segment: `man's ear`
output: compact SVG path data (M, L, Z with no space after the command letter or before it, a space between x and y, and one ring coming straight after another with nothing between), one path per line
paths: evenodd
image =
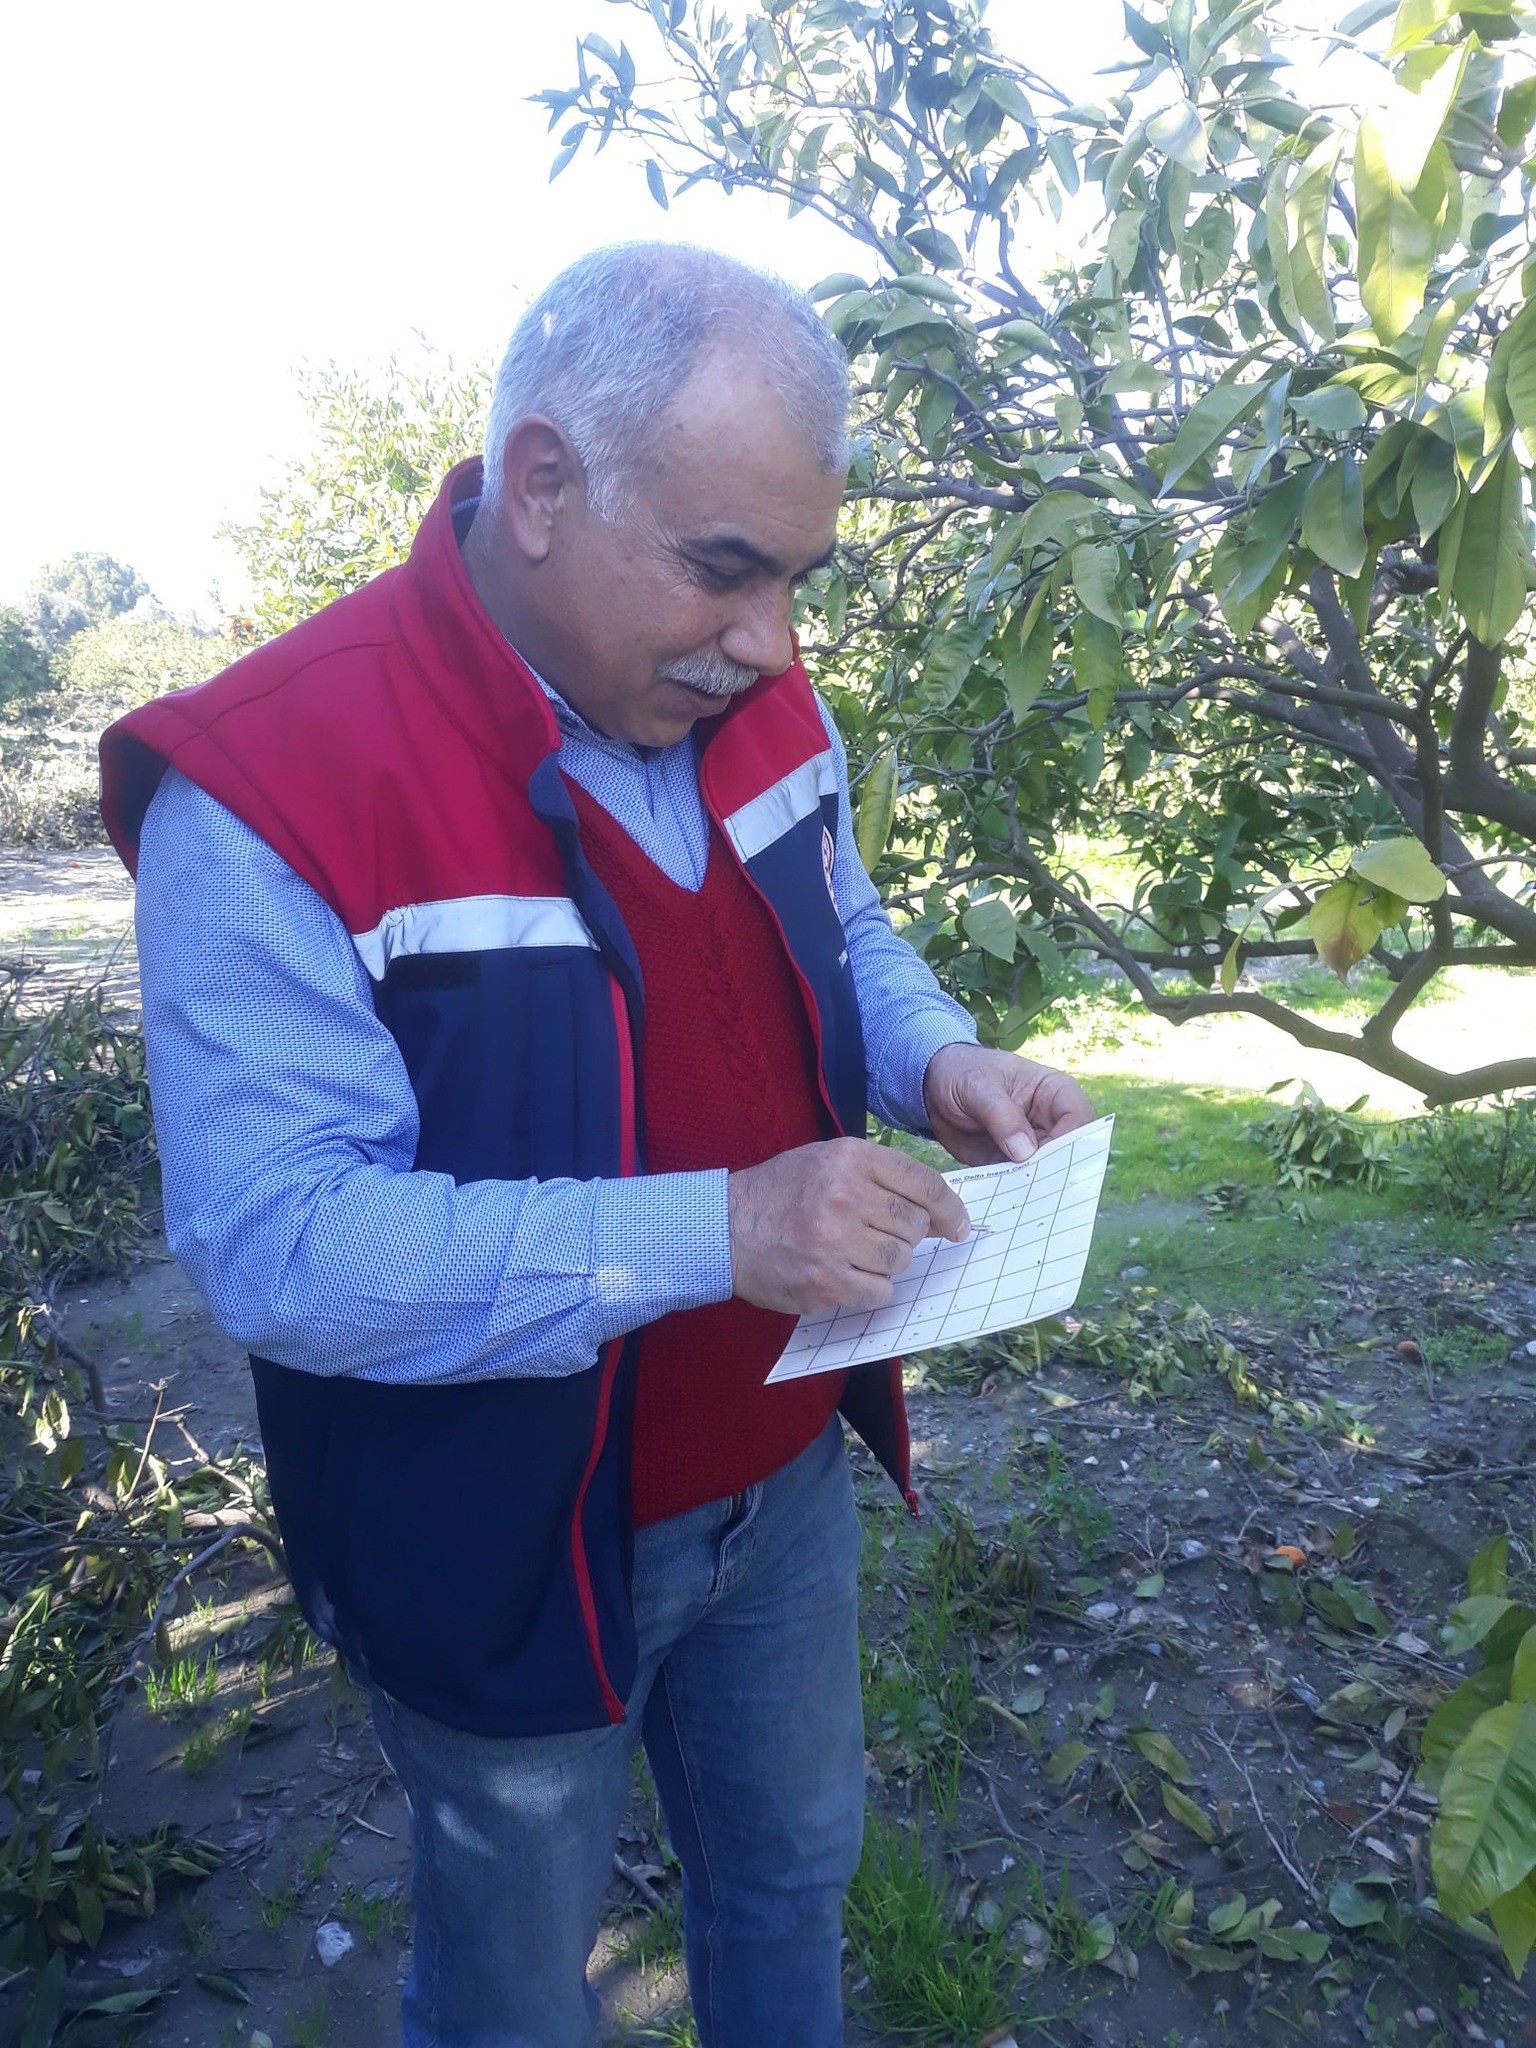
M550 552L560 520L585 500L585 481L581 463L566 435L555 423L540 415L530 415L515 424L504 443L502 517L518 549L530 563L542 563Z

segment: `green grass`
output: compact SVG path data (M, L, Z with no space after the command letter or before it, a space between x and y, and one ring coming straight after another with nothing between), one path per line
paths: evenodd
M948 1879L931 1868L920 1832L870 1815L861 1865L847 1898L846 1927L855 1965L867 1984L856 1996L893 2040L951 2040L957 2048L974 2048L983 2035L1012 2017L1018 1962L1011 1952L1006 1917L987 1929L956 1925L956 1898Z
M144 1692L146 1706L152 1713L161 1714L191 1711L215 1697L218 1681L217 1650L210 1649L202 1660L191 1654L176 1657L160 1671L152 1667L145 1673Z

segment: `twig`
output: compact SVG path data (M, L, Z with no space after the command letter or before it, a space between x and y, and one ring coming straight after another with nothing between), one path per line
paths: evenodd
M662 1912L666 1905L662 1896L648 1880L615 1851L612 1861L613 1872L632 1886L647 1905L655 1912Z
M154 1410L150 1420L134 1477L123 1498L125 1506L131 1502L149 1459L154 1435L158 1424L168 1382L162 1380L154 1388L156 1398Z
M1356 1842L1388 1817L1396 1808L1415 1778L1412 1769L1404 1765L1396 1788L1389 1800L1367 1819L1351 1832L1348 1838L1349 1847L1353 1847Z
M235 1529L225 1529L220 1536L178 1571L165 1587L145 1629L135 1643L126 1664L113 1684L104 1704L103 1720L116 1703L131 1681L142 1658L152 1642L160 1625L173 1608L180 1588L194 1573L209 1563L233 1542L241 1532Z
M1315 1886L1296 1865L1272 1829L1260 1803L1250 1773L1238 1759L1231 1745L1211 1730L1211 1739L1224 1753L1245 1784L1254 1813L1270 1847L1287 1873L1309 1903L1315 1908L1320 1908L1321 1900Z

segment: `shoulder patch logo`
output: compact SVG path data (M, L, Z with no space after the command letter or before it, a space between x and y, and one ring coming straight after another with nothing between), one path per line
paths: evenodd
M834 879L835 843L831 830L824 824L822 835L822 861L825 881L834 909L838 910Z

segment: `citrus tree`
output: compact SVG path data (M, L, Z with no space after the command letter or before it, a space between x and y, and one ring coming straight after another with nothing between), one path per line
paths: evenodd
M839 224L860 247L859 268L824 281L817 298L856 366L864 424L840 559L807 591L802 634L859 765L861 842L923 947L1002 1043L1018 1042L1074 951L1108 960L1165 1017L1244 1011L1446 1101L1536 1083L1533 1055L1450 1074L1402 1049L1394 1033L1415 999L1450 964L1536 965L1536 702L1527 667L1527 595L1533 578L1528 469L1536 446L1536 316L1530 209L1536 70L1524 4L1373 0L1320 39L1275 0L1172 0L1125 7L1126 43L1102 98L1084 104L996 43L975 0L756 0L744 19L695 0L615 0L633 17L649 85L626 41L585 36L570 81L543 92L563 168L578 151L628 137L659 205L697 181L760 188ZM1314 948L1343 976L1369 955L1386 992L1357 1034L1302 1015L1251 968Z

